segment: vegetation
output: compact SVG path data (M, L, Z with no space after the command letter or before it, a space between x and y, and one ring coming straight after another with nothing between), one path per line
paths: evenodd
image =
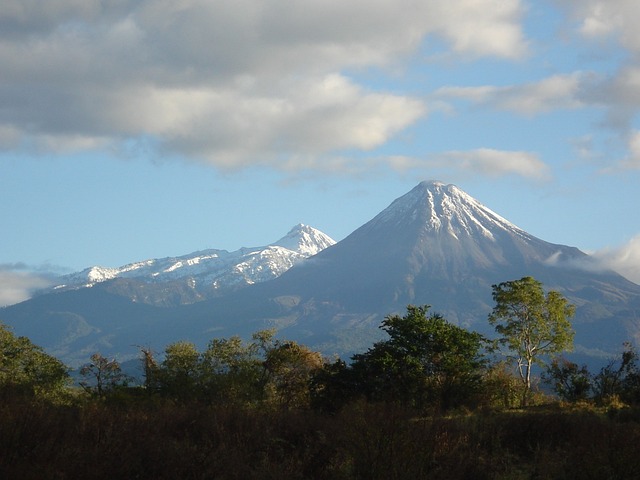
M98 353L91 355L91 361L81 367L80 374L85 378L79 384L86 392L93 396L104 397L108 395L117 389L126 387L129 379L122 371L118 362L114 359L110 360Z
M53 399L64 393L64 388L68 383L69 378L68 370L60 361L44 352L41 347L34 345L27 337L17 337L5 326L0 323L0 396L4 398L15 395L23 397L37 397Z
M465 330L446 321L440 314L427 315L428 307L408 306L406 316L393 315L386 318L380 327L388 334L389 339L375 343L366 353L353 355L351 365L330 365L324 377L324 396L339 397L343 401L364 393L368 401L395 401L421 410L430 407L446 410L466 404L480 391L483 370L485 366L484 349L487 342L481 335ZM335 390L342 390L340 395Z
M564 322L572 311L563 299L550 293L539 297L539 283L524 278L524 292L514 291L523 285L510 282L494 287L494 320L505 344L518 362L514 365L494 357L490 342L478 334L452 324L425 306L408 306L405 316L391 315L379 326L388 336L346 362L341 359L328 360L301 344L275 338L273 331L259 331L247 342L237 337L213 339L202 352L193 343L181 341L169 345L158 360L149 349L140 349L145 375L142 385L134 385L121 371L118 362L96 353L82 369L81 387L69 387L66 367L30 342L0 327L0 478L43 479L64 478L371 479L427 478L432 479L564 479L637 478L640 462L636 447L640 439L640 359L631 345L625 344L620 355L595 374L561 357L543 358L543 354L562 352L571 336ZM528 343L535 354L531 361L548 365L542 378L555 391L555 398L536 390L533 380L527 387L527 407L514 408L523 403L522 389L532 364L514 348ZM529 311L528 316L503 314L502 307ZM511 341L520 330L529 332L530 340Z
M574 334L569 319L574 315L575 309L558 291L549 291L546 295L540 282L531 277L524 278L493 285L493 298L496 304L489 318L489 322L493 325L500 336L500 343L506 346L516 363L518 373L522 381L522 395L521 400L523 407L527 404L531 388L531 371L534 363L544 365L544 356L558 353L572 348Z

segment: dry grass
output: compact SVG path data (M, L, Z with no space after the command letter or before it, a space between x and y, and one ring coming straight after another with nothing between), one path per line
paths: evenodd
M352 403L333 416L304 410L273 411L239 407L220 407L197 404L180 405L165 401L133 399L130 403L111 405L97 402L64 406L22 401L4 402L0 407L0 478L31 479L176 479L448 479L632 479L640 470L640 415L637 410L625 409L608 414L589 408L553 408L422 417L405 408L389 404Z

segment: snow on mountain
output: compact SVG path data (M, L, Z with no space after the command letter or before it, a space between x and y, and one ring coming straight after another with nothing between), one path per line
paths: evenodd
M312 256L329 247L336 243L333 239L320 231L304 224L298 224L290 230L288 234L273 244L271 245L283 247L307 257Z
M244 248L231 252L224 250L209 249L181 256L147 260L129 264L116 268L93 266L81 271L61 277L60 282L53 290L63 290L90 287L98 283L118 278L139 280L148 283L159 283L189 279L191 287L200 290L212 288L217 289L261 282L277 277L294 265L336 243L333 239L318 230L306 225L300 224L292 228L287 235L270 245L252 248Z
M551 244L534 237L502 217L454 185L449 185L436 181L424 181L398 199L374 218L347 237L343 243L364 244L370 238L375 238L379 245L382 241L387 248L397 248L393 245L403 242L403 251L410 252L416 268L422 269L426 266L432 273L436 268L447 274L465 271L472 266L480 268L499 265L503 268L510 265L547 262L553 259L561 263L588 259L586 255L574 248Z
M524 231L488 208L454 185L447 185L438 181L423 181L408 193L397 199L370 222L370 227L375 225L377 229L390 227L389 223L412 223L419 222L424 230L434 232L445 232L456 239L460 235L480 235L487 238L493 238L492 230L497 229L527 235Z

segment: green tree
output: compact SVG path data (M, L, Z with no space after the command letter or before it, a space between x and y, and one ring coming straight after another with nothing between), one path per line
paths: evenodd
M483 382L480 402L483 407L494 407L502 409L517 407L520 403L520 379L514 374L513 370L507 362L501 361L492 364L487 370L483 378Z
M371 399L396 400L421 408L429 404L438 406L444 409L464 404L477 392L480 385L485 364L484 352L485 340L479 333L471 332L447 322L440 314L427 315L429 306L418 307L409 305L405 316L393 315L386 318L379 327L389 334L389 339L377 343L365 353L354 355L352 367L360 387Z
M33 344L28 338L20 336L16 337L6 325L0 324L0 389L6 394L17 393L22 395L52 397L60 394L69 381L68 369L64 364L54 357L45 353L42 348Z
M544 356L572 349L574 333L569 320L575 313L575 309L558 291L549 291L546 295L540 282L531 277L523 277L522 279L505 282L493 286L493 299L496 305L489 317L489 321L500 336L499 340L512 354L511 358L515 360L522 385L521 405L525 406L528 402L531 386L531 369L534 364L545 366Z
M110 360L99 353L95 353L90 357L91 361L81 367L80 374L86 379L79 383L89 394L102 398L112 392L119 387L127 386L130 379L127 375L122 372L119 362L114 359Z

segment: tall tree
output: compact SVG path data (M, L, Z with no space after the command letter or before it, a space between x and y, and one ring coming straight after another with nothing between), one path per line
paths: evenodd
M496 305L489 317L489 321L500 336L499 340L512 354L511 358L516 361L518 373L522 382L522 391L521 404L526 407L531 389L531 369L534 364L545 365L545 356L572 349L574 333L569 319L575 314L575 308L558 292L552 290L545 294L542 283L529 276L520 279L493 285L493 299Z

